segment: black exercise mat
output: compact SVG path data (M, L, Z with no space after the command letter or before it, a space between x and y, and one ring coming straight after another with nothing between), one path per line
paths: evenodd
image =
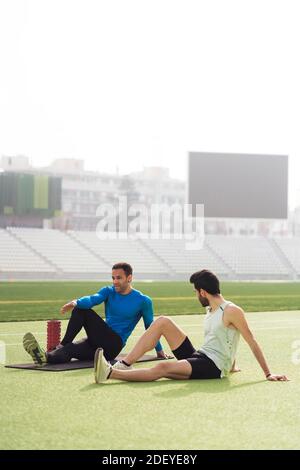
M13 364L4 366L7 368L12 368L29 370L48 371L61 371L81 369L90 368L94 367L94 361L85 361L73 360L70 362L59 364L47 364L43 366L37 366L33 363L27 364ZM147 362L161 360L165 360L162 358L158 358L154 355L144 355L136 362ZM127 355L125 354L120 354L116 359L121 359ZM111 364L113 364L117 361L112 359Z

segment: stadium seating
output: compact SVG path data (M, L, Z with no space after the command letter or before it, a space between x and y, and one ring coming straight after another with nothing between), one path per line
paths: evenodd
M10 233L15 235L22 242L54 266L57 271L63 273L77 273L81 274L92 273L107 272L108 266L101 260L96 257L74 240L69 237L67 233L57 230L26 228L9 228Z
M292 238L269 238L249 236L232 237L223 235L206 235L202 250L188 250L184 239L159 240L150 238L135 240L122 238L119 234L115 234L115 238L100 240L95 232L73 231L64 231L44 229L7 227L7 229L0 229L0 279L21 278L94 279L109 278L112 264L121 261L126 261L133 265L136 276L141 279L187 279L192 272L205 267L215 272L224 279L300 279L300 239L296 237Z
M17 273L55 273L57 269L43 259L29 248L23 244L17 239L7 230L0 229L0 272Z
M227 275L229 271L223 263L219 261L217 257L212 253L208 246L204 243L204 249L194 251L186 249L186 241L182 239L159 240L147 239L145 243L151 251L161 258L169 267L174 276L177 274L188 274L199 269L199 267L204 266L207 268L219 273L221 275Z
M277 238L274 240L277 245L287 259L291 266L293 268L297 275L300 275L300 239L296 237L292 238Z
M117 261L125 261L131 264L134 268L135 273L153 274L167 274L168 268L165 263L164 263L150 252L140 240L124 239L117 238L117 233L115 239L101 240L97 237L96 232L90 232L78 231L69 233L82 244L90 249L95 255L100 257L106 261L110 267Z
M288 267L283 262L275 251L267 238L261 237L233 237L217 235L206 236L206 242L211 248L232 270L238 278L275 278L281 278L289 275Z

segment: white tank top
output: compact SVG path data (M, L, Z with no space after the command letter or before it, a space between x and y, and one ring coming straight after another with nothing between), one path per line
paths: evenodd
M223 314L224 310L227 305L235 305L231 302L225 300L216 311L212 312L208 309L204 321L204 343L200 350L202 352L212 360L221 371L221 377L224 377L228 375L235 359L237 347L238 345L240 334L238 330L234 328L225 327L223 320Z

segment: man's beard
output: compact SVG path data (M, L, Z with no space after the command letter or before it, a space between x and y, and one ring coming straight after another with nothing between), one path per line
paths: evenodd
M199 301L203 307L205 307L209 306L209 302L207 298L203 297L200 295L199 297Z

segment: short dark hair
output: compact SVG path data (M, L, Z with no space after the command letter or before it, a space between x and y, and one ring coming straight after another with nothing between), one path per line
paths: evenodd
M193 283L196 290L200 291L200 289L206 290L209 294L213 295L220 294L220 288L219 281L216 275L210 271L205 269L203 269L203 270L195 272L190 278L190 283Z
M122 269L125 273L127 277L133 273L133 270L131 265L125 262L120 262L113 265L112 270L117 269Z

